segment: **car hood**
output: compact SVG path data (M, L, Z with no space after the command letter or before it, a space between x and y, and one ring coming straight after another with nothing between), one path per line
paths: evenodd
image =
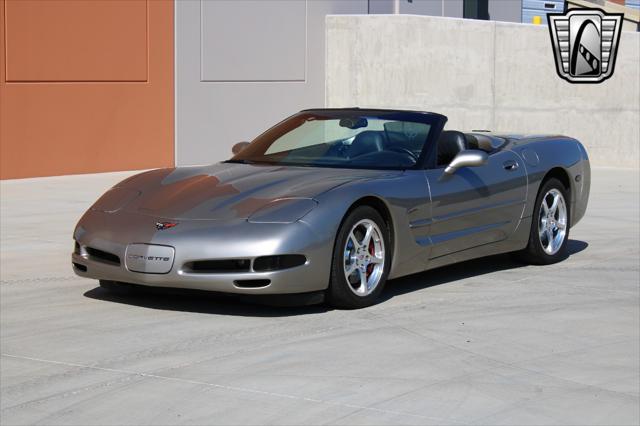
M399 172L388 171L305 167L273 166L226 163L220 163L208 166L184 167L155 170L136 175L123 181L107 193L93 206L93 210L100 210L112 213L118 211L150 215L160 218L189 220L212 219L244 219L271 203L285 199L311 199L342 184L358 179L370 179Z

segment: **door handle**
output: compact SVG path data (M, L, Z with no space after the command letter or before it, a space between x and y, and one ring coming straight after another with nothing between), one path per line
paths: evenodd
M519 166L518 162L513 160L510 160L503 163L503 166L505 170L510 171L516 170Z

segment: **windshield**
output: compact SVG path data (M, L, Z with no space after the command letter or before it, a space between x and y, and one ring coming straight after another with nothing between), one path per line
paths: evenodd
M250 145L232 158L231 162L283 165L358 168L404 169L412 167L418 163L430 133L431 125L424 122L396 119L400 114L381 114L377 116L340 111L333 114L329 112L317 113L305 112L292 116L256 138Z

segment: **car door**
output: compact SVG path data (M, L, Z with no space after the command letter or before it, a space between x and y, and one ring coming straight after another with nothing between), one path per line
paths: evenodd
M495 243L507 238L515 231L522 214L526 198L526 175L525 168L519 156L510 151L498 151L489 155L488 162L483 166L459 168L454 174L444 174L444 167L425 170L431 196L431 215L429 235L431 244L429 258L432 259L487 244Z

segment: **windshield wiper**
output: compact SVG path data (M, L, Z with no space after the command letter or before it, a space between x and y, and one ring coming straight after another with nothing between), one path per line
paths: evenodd
M228 159L230 160L223 161L223 163L242 164L253 164L256 162L249 161L251 160L237 159Z
M259 161L243 159L231 159L223 162L223 163L240 164L262 165L279 165L279 163L263 161Z

